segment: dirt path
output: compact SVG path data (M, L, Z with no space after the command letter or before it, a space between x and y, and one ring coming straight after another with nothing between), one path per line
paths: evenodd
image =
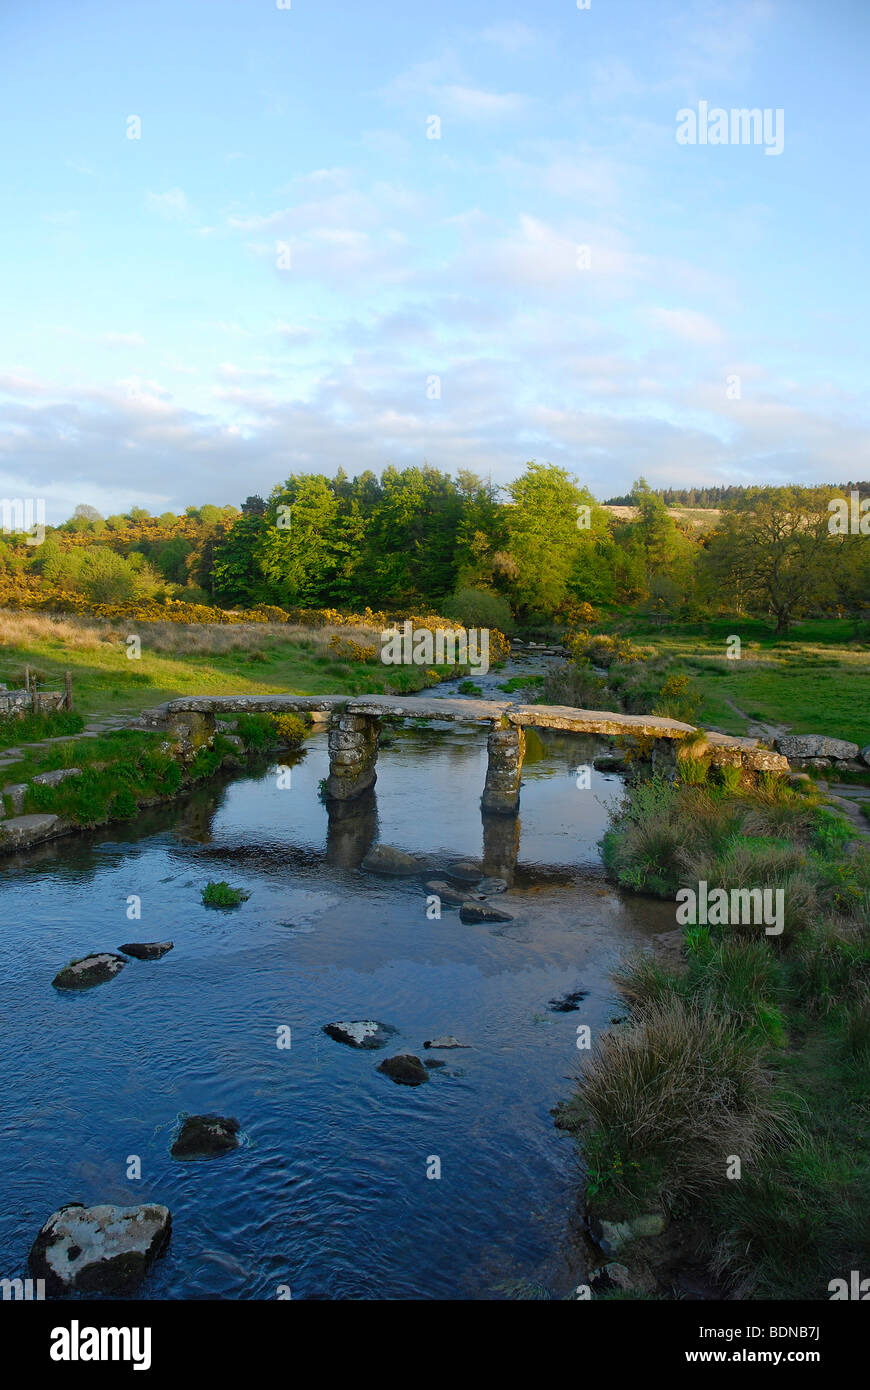
M752 719L731 700L726 697L725 702L731 710L741 718L748 722L748 735L755 737L761 737L772 740L789 732L791 726L770 724Z

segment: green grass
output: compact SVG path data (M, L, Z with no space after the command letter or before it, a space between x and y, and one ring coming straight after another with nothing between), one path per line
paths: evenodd
M60 765L82 767L81 776L70 778L55 787L31 785L25 801L25 813L52 813L83 827L95 826L114 820L133 820L141 805L171 797L176 794L182 783L182 767L159 747L161 735L122 731L100 740L80 740L75 747L75 762L67 754ZM26 764L26 776L49 768L40 764L58 765L56 747L38 754ZM26 779L16 766L16 774L21 781Z
M751 722L782 726L795 733L823 733L865 745L870 741L870 645L864 632L850 619L813 619L797 623L787 637L776 637L770 625L757 619L717 618L706 623L657 625L635 614L614 611L595 628L604 631L617 629L639 644L654 646L660 655L691 676L702 697L696 723L731 734L745 734ZM734 634L742 638L741 660L726 659L726 639Z
M156 749L165 736L161 733L132 730L117 730L92 738L79 738L27 751L25 758L14 764L3 780L22 782L29 781L38 773L69 767L98 770L104 765L124 761L134 761L147 749Z
M830 1280L859 1267L870 1239L870 851L857 845L845 853L852 832L843 818L781 786L731 795L657 781L631 786L625 808L613 814L605 856L621 881L669 896L677 882L785 883L787 930L777 941L735 925L685 927L685 968L676 974L648 954L625 961L615 979L632 1008L631 1019L615 1033L603 1035L584 1069L569 1126L578 1130L589 1177L586 1197L604 1217L663 1203L703 1238L711 1272L740 1298L826 1299ZM740 1180L724 1177L723 1154L741 1158ZM800 910L788 926L790 890Z
M233 888L225 881L216 882L210 881L202 891L202 905L219 908L231 908L239 905L250 897L249 893L243 890Z
M507 693L511 694L543 684L545 677L542 675L528 675L526 676L514 676L499 685L499 689Z
M422 668L353 663L325 659L304 639L275 641L260 652L237 651L181 654L149 652L144 641L141 660L128 660L123 648L107 643L96 648L72 646L46 638L33 639L22 645L4 644L0 652L0 682L27 663L43 671L42 689L63 689L64 671L72 672L76 716L88 719L102 715L135 714L180 695L288 694L351 694L410 693L432 684ZM14 723L9 730L9 741L16 744L25 737L22 724ZM444 667L439 674L455 674L455 670Z
M40 714L29 714L19 717L0 719L0 748L18 747L22 744L78 732L83 728L85 722L81 714L75 711L63 711Z

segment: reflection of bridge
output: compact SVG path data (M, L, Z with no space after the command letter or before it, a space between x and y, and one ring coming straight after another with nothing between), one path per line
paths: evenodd
M759 746L758 740L713 733L700 734L693 726L663 717L583 710L560 706L516 704L508 700L461 699L426 696L304 696L279 694L260 696L180 697L142 716L147 726L166 729L172 739L191 750L211 740L218 719L241 713L307 713L317 722L328 722L329 774L325 788L328 803L343 803L360 797L374 785L381 722L384 717L489 724L488 763L482 802L484 811L513 816L518 811L520 780L525 747L525 728L530 727L652 742L654 762L678 760L680 742L690 738L692 755L708 757L713 764L739 765L755 771L788 772L787 759Z

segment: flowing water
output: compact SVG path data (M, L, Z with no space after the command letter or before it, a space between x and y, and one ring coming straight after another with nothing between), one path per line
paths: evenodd
M565 1295L579 1279L585 1258L577 1215L578 1168L572 1139L554 1127L550 1109L569 1094L578 1065L577 1026L600 1030L622 1009L608 976L620 954L673 925L672 907L624 897L605 882L597 845L620 780L593 773L592 790L579 790L574 770L592 750L577 736L529 733L519 822L480 815L486 764L486 729L445 725L391 730L379 757L376 796L331 825L317 792L327 772L326 733L311 736L286 788L266 762L128 826L67 839L0 866L0 1026L3 1038L0 1113L0 1277L23 1275L30 1243L45 1218L63 1202L164 1202L173 1212L173 1239L137 1295L148 1298L275 1298L282 1284L297 1298L492 1298L523 1281ZM445 906L439 921L427 918L425 879L389 880L362 872L359 861L373 841L429 856L436 865L471 856L510 878L510 890L493 901L515 915L510 924L471 927ZM158 962L130 961L117 978L80 995L55 991L51 978L69 959L126 942L173 939L175 949ZM236 1152L213 1160L179 1163L168 1152L179 1113L209 1111L238 1117L246 1141ZM325 1036L324 1023L353 1018L378 1018L398 1030L385 1052L356 1051ZM400 1051L445 1061L423 1087L401 1087L375 1070L379 1059ZM203 908L200 891L208 880L226 880L251 896L234 911ZM424 1052L423 1040L454 1033L468 1050ZM551 1001L577 989L588 991L576 1012L555 1012ZM141 922L126 918L129 895L141 898ZM141 1159L141 1179L127 1177L133 1155ZM276 1046L281 1027L291 1029L291 1047Z

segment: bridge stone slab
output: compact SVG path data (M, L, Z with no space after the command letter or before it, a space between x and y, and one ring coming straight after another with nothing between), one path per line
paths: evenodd
M572 732L600 734L615 736L624 735L659 738L681 739L697 733L694 726L664 717L648 715L630 715L619 712L586 710L560 706L512 704L505 714L510 723L525 727L561 729Z

